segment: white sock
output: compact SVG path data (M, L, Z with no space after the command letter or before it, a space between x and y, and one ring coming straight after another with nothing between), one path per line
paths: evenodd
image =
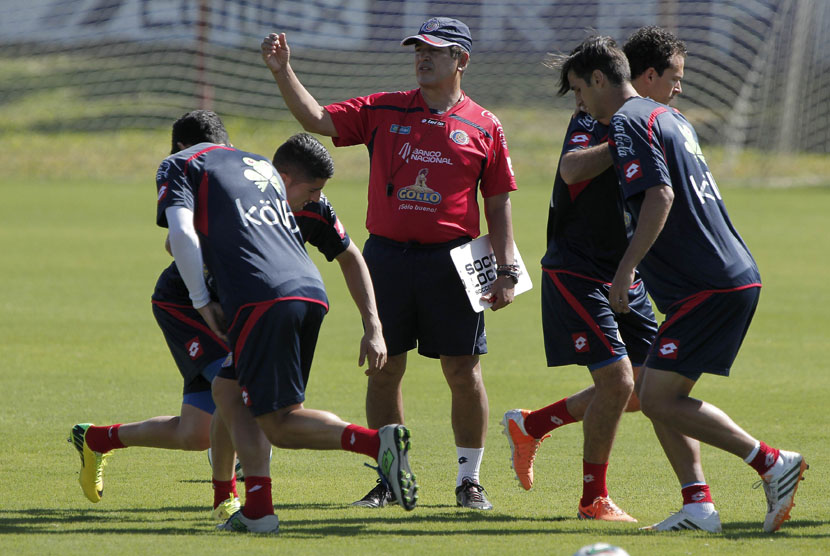
M700 518L705 518L712 514L715 510L714 504L710 502L699 502L701 503L683 504L683 511L693 517Z
M483 456L484 448L470 448L456 447L459 465L458 469L457 482L456 486L461 486L464 479L468 479L474 483L479 484L479 474L480 464Z

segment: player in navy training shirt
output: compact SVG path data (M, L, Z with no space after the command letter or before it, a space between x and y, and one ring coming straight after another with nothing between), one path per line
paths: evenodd
M721 410L689 395L702 373L727 375L749 326L759 298L760 280L756 264L728 217L721 195L700 149L695 131L680 113L650 99L639 97L632 85L625 55L609 37L591 37L575 48L562 67L577 98L597 120L611 119L609 146L634 230L608 293L612 308L622 314L630 310L628 292L638 269L652 297L666 316L636 384L643 412L651 419L658 437L678 477L684 500L683 509L647 529L659 531L693 529L720 532L720 521L703 474L700 458L700 442L704 442L743 458L761 476L769 507L762 527L768 532L776 531L789 516L798 484L807 466L801 454L775 449L749 435Z
M523 488L530 489L534 479L533 462L541 441L559 427L582 420L584 435L582 496L577 509L579 518L613 521L635 521L609 498L606 480L609 459L621 413L640 409L638 399L633 393L634 381L657 332L657 324L642 281L637 279L629 292L632 310L625 314L613 313L607 296L616 269L627 246L627 229L619 186L607 145L609 121L597 122L579 106L567 130L554 185L548 217L547 250L543 258L542 311L545 346L549 366L576 364L588 366L594 385L536 411L517 409L506 412L502 423L511 446L513 468ZM670 33L657 27L645 27L636 31L625 45L630 64L638 69L633 82L638 92L667 104L680 92L685 60L685 45ZM560 96L571 90L566 75L559 73ZM562 56L550 55L547 65L560 71Z
M221 149L214 149L223 145L200 145L195 149L187 149L188 145L197 139L206 142L228 141L220 120L212 112L199 111L185 115L174 126L174 151L185 147L182 156L173 156L160 166L159 195L161 205L170 189L188 190L197 182L196 197L202 211L210 200L203 188L212 186L214 197L220 191L236 191L237 225L255 224L254 219L259 218L263 224L272 224L278 233L282 230L293 236L298 225L289 211L288 218L275 218L280 209L243 212L239 207L244 205L245 192L239 189L249 188L263 192L261 206L278 207L286 201L301 209L299 219L308 240L318 247L329 260L337 259L340 263L349 288L364 318L366 333L361 341L360 365L368 358L370 367L381 366L385 358L385 349L374 304L370 279L359 252L351 243L349 238L330 205L319 191L331 175L331 159L321 143L307 134L296 134L277 150L275 161L281 168L279 177L270 162L262 161L260 157L231 149L226 145ZM253 309L253 317L236 319L243 323L241 335L231 326L231 347L235 345L240 373L248 371L246 397L251 401L252 411L265 413L257 418L261 423L274 416L282 420L279 426L268 429L283 434L290 431L294 420L302 420L309 432L317 429L318 439L296 440L300 446L305 442L315 442L315 449L334 449L332 426L336 430L339 420L329 413L304 410L301 400L307 379L317 329L325 309L319 302L326 300L318 274L312 263L313 272L298 281L279 291L278 295L289 296L283 303L277 299L269 300L263 311L260 306ZM284 360L277 363L278 384L275 393L281 401L268 406L266 393L259 392L268 379L257 378L257 369L249 370L246 365L267 366L269 355L256 345L257 328L273 319L274 307L283 304L290 318L306 316L299 344L304 353L292 355L291 329L296 325L287 322L288 328L280 330L278 342L268 342L273 348L273 356ZM251 498L252 502L260 501L265 510L258 516L259 509L245 505L246 512L235 516L228 522L232 527L255 531L276 531L276 520L270 500L270 488L262 488L264 478L270 486L270 478L254 475L252 479L257 493ZM387 438L405 434L405 429L393 427L378 437L377 432L351 426L345 426L335 446L364 453L373 452L377 440L387 445L397 438ZM204 171L192 168L194 161L215 151L238 153L238 177L234 179L232 169L220 176L231 183L228 188ZM182 281L175 263L162 275L168 279L157 288L156 295L164 297L166 303L188 301L186 288L182 299ZM266 476L269 446L245 407L234 413L242 424L246 421L250 429L248 433L257 439L250 448L264 450L257 457L264 457ZM234 218L222 213L222 197L208 208L214 212L211 216L227 219L212 227L210 217L199 224L201 229L211 230L215 233ZM250 244L242 251L268 254L284 262L285 258L268 246L268 230L256 230L263 240L260 246L254 247ZM408 474L404 447L393 446L391 450L393 466ZM227 405L238 405L241 397L238 388L226 384L221 389ZM223 469L229 482L233 476L233 448L225 459L229 460ZM245 336L250 347L245 347L260 360L251 362L252 356L246 353L238 339ZM181 248L171 230L171 245L173 252L181 255ZM261 472L263 463L249 460L249 465L256 472ZM308 258L300 240L300 251L295 252L300 260ZM223 321L223 312L221 308L212 315L218 323ZM301 299L315 291L323 293L315 299ZM214 330L215 335L225 340L224 329ZM160 207L159 213L169 217L172 211ZM412 504L411 495L403 504L411 510ZM217 454L214 454L214 476L217 475ZM185 268L190 271L202 278L201 270ZM287 399L300 400L295 404L284 405ZM201 245L209 243L212 238L207 237L202 240ZM195 291L191 274L190 292ZM234 162L223 161L224 165L232 167ZM387 468L382 470L385 477L391 470ZM219 291L230 291L227 283L224 290L218 287ZM199 307L199 313L204 316L204 307ZM190 319L192 324L200 317L196 316ZM195 175L187 175L187 170L193 170ZM177 166L175 159L185 161ZM244 467L246 457L240 454ZM412 483L409 490L413 491L417 488ZM282 349L286 352L284 357L279 356ZM228 383L233 381L216 379L220 382ZM302 308L307 303L311 310ZM248 288L256 294L257 288ZM296 293L300 299L292 299ZM320 438L325 433L328 439ZM199 153L195 157L191 151Z
M261 44L262 56L279 87L285 104L306 130L332 137L336 146L364 144L370 154L367 217L366 225L370 235L364 246L364 256L371 271L390 359L382 371L369 377L366 406L367 421L370 427L404 420L402 385L409 350L440 361L443 374L452 394L451 419L458 463L455 494L458 506L481 510L493 509L479 480L489 411L479 356L487 351L483 313L473 311L448 251L480 235L479 195L481 196L498 271L492 290L493 311L511 304L518 275L514 257L509 193L516 188L503 127L496 116L473 101L460 87L471 56L472 40L468 25L453 18L437 17L426 20L415 35L404 38L400 45L414 45L414 69L419 87L413 90L373 94L321 106L293 73L286 34L269 34ZM390 498L381 483L354 505L383 508Z

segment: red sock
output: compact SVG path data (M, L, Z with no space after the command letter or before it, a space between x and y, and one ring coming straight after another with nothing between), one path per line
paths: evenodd
M607 497L608 494L606 482L606 478L608 463L597 464L588 462L583 459L583 494L579 505L588 506L598 497Z
M779 456L779 450L771 447L760 441L760 446L758 452L750 463L748 464L756 470L758 474L762 476L766 474L769 470L776 462Z
M112 450L127 447L119 440L119 430L121 423L108 426L90 426L87 430L85 437L87 443L92 450L96 452L105 453Z
M244 507L241 509L244 516L250 519L258 519L267 515L274 514L271 489L271 477L245 476L245 483L246 494Z
M222 503L232 496L238 499L238 494L236 484L236 478L235 476L229 481L219 481L215 479L212 480L214 492L214 496L213 509L217 508Z
M568 412L566 404L567 397L541 409L531 412L525 419L525 429L527 433L535 438L541 438L549 432L561 426L576 422L576 419Z
M713 500L711 496L709 486L706 484L696 483L698 484L692 484L682 488L681 492L683 500L683 505L698 503L713 503Z
M350 423L344 430L341 436L341 447L345 450L366 455L377 460L380 446L380 441L378 431L361 427Z

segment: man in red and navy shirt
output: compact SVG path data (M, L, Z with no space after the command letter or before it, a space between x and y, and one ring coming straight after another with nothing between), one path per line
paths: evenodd
M459 465L456 484L456 501L459 506L477 509L492 509L478 478L487 425L488 405L478 356L487 352L483 315L472 310L449 254L450 249L479 236L479 193L482 199L492 245L500 272L493 289L494 311L511 303L517 274L514 258L509 193L516 189L503 129L496 116L473 101L461 90L461 79L470 59L472 40L468 27L458 20L440 17L427 20L415 35L404 38L402 45L415 44L414 69L419 88L407 92L379 93L322 107L300 82L289 64L290 53L285 34L271 34L262 41L262 57L274 76L287 106L307 131L333 137L336 146L366 144L370 157L367 227L371 235L364 247L364 256L371 271L389 355L388 363L380 372L370 376L367 397L367 423L372 426L404 420L401 387L408 351L417 346L419 354L439 359L453 398L452 418ZM356 504L371 507L385 506L389 497L381 484Z

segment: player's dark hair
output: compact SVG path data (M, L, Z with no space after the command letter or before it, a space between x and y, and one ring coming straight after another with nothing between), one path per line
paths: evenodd
M214 112L206 110L196 110L187 113L174 122L172 129L172 144L171 155L180 150L177 144L193 145L204 142L228 145L230 144L228 134L219 116Z
M571 88L568 78L568 73L573 71L576 76L590 84L593 70L600 70L614 84L619 86L626 82L630 81L630 69L625 55L612 38L605 36L590 36L572 50L569 55L548 54L545 65L553 69L559 69L560 73L558 95L563 96L569 92Z
M318 179L330 179L334 173L334 164L329 152L321 142L308 133L299 133L292 136L281 145L276 151L273 158L273 164L278 171L297 177L305 181L312 181Z
M663 28L652 26L647 26L639 29L633 33L623 47L623 51L628 59L631 70L632 79L638 77L649 68L654 68L660 77L669 65L673 56L679 55L685 58L687 51L685 43Z

